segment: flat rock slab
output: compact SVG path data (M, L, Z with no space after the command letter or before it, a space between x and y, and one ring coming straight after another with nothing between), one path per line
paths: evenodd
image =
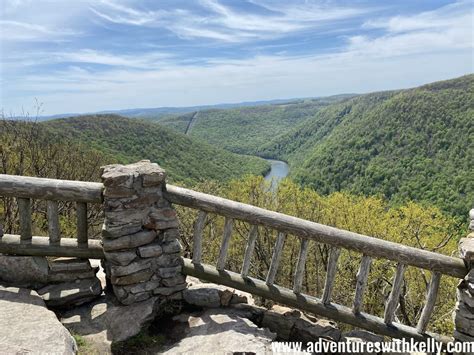
M92 269L91 265L88 259L81 259L74 257L60 257L49 261L49 266L51 271L56 272L86 272Z
M103 349L110 348L111 343L125 340L139 333L155 317L157 299L153 298L127 306L121 305L117 301L103 295L95 301L61 313L61 321L69 330L82 336L91 342Z
M85 304L76 308L63 312L61 316L61 321L65 327L74 333L80 335L100 354L111 354L111 345L112 341L111 337L108 333L107 310L115 306L103 296L90 303Z
M196 314L182 314L173 318L183 323L186 327L183 334L184 338L177 343L159 353L164 354L228 354L239 353L262 354L271 353L271 342L275 339L276 335L267 329L258 328L254 323L247 319L242 317L231 309L209 309Z
M261 326L268 328L272 331L277 333L280 338L291 341L299 341L304 343L316 340L320 338L332 341L337 341L341 338L341 333L336 323L324 319L320 319L313 317L310 318L298 310L278 305L274 305L271 309L265 312L262 321Z
M255 304L251 294L224 286L211 283L198 283L189 285L183 292L183 297L186 302L191 305L208 308L215 308L224 306L228 306L232 304L244 303Z
M0 282L14 286L19 287L31 288L35 289L44 285L48 282L48 263L45 257L20 256L0 255Z
M35 291L23 288L5 287L0 286L0 354L59 354L63 355L76 353L76 344L73 338L64 326L59 322L55 314L47 309L43 300Z
M71 282L67 282L56 284L52 284L44 287L38 290L38 294L42 297L48 306L55 307L70 307L75 305L79 305L92 300L102 294L101 281L95 277L88 279L81 279Z

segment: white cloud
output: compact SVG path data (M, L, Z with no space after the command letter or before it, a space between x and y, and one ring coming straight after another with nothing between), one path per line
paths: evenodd
M299 31L318 28L328 21L335 21L354 17L370 11L372 9L359 9L347 7L312 5L303 6L296 3L289 4L255 3L267 13L260 14L237 11L215 0L202 0L198 3L206 10L206 14L196 14L184 9L164 10L157 11L141 10L120 4L116 1L104 0L97 5L91 7L92 11L101 18L111 22L127 25L142 26L167 29L182 38L203 38L227 42L245 42L250 40L278 38Z
M162 66L168 60L172 58L173 56L169 54L161 52L156 52L146 53L139 55L135 55L113 54L108 52L89 49L84 49L76 52L56 52L50 53L50 60L58 62L71 62L82 63L99 64L111 66L120 66L132 68L152 69Z
M362 27L367 28L379 28L387 30L386 34L374 37L359 35L349 38L348 52L379 57L386 57L438 51L448 51L452 50L474 48L473 35L474 20L472 6L464 1L454 4L445 6L435 11L424 12L416 15L408 16L395 16L390 18L367 21Z
M46 1L30 0L2 0L0 7L0 41L5 44L19 47L27 42L55 42L61 42L71 40L75 37L84 34L75 23L81 16L87 8L85 1L66 1L50 0Z
M146 70L161 69L171 64L177 65L180 60L169 53L156 51L144 53L139 55L133 54L123 54L84 48L80 50L68 52L64 51L51 51L47 52L35 51L25 51L20 54L10 53L5 53L1 58L2 70L13 72L23 70L30 68L34 68L40 65L46 65L61 64L66 65L73 64L79 69L81 65L96 64L115 68L122 67L131 70L137 69Z
M150 43L148 51L129 53L118 46L95 50L85 42L77 43L70 49L48 51L41 49L11 52L2 55L2 69L8 76L2 78L3 103L5 110L14 110L34 101L34 96L44 103L45 113L78 112L137 107L178 106L337 94L345 92L365 92L406 87L457 76L473 71L472 9L465 1L436 10L415 15L377 18L365 22L362 34L346 37L345 44L324 55L316 52L301 56L288 54L258 55L258 40L251 56L245 59L226 58L209 51L209 58L188 56L186 45L207 46L208 42L198 40L190 41L174 54L164 43L161 48ZM292 3L276 5L273 1L254 0L267 14L241 13L213 0L200 3L209 10L204 14L196 15L182 9L154 11L126 6L116 1L104 1L99 5L94 5L94 11L105 14L100 19L134 26L166 28L182 38L207 38L220 42L243 42L247 50L255 39L278 38L292 32L317 28L317 32L331 31L333 27L319 27L323 21L337 21L357 16L358 12L346 8L328 7L321 12L321 5L311 5L303 8ZM56 33L58 28L66 28L60 20L47 22L45 18L35 23L13 18L9 25L46 36ZM41 66L61 64L61 70L43 71ZM337 30L346 30L350 27L338 26ZM88 64L102 64L101 68ZM341 38L339 33L330 38ZM269 44L279 46L280 41ZM235 45L239 55L241 47ZM87 15L92 15L87 5Z
M18 104L34 100L26 92L42 93L38 97L48 113L96 111L100 110L139 107L178 106L297 97L320 96L350 92L365 92L413 86L432 81L450 78L469 72L468 54L465 49L449 53L424 53L399 57L388 57L384 59L347 52L341 54L322 56L288 57L261 56L250 59L204 66L191 65L189 66L169 65L159 69L148 70L116 69L99 72L93 72L76 67L57 72L53 75L30 75L23 80L8 87L12 98L9 109ZM23 93L14 99L14 92Z
M473 13L474 9L471 1L460 1L452 4L444 6L436 10L424 12L409 16L396 16L388 18L365 21L363 28L379 28L384 29L391 33L399 33L411 31L430 30L437 30L459 26L460 24L465 26L470 23L471 31L473 24Z
M44 40L42 41L50 40L55 37L60 38L67 36L77 35L81 33L75 31L64 29L54 28L38 24L7 20L0 20L0 26L3 28L0 32L0 41L11 41L28 40L32 41L37 40Z

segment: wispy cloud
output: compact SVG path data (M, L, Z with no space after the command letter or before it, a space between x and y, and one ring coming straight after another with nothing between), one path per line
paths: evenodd
M291 35L295 32L316 28L328 21L335 21L355 17L373 10L366 8L357 8L316 5L282 4L278 6L274 3L252 2L261 9L260 13L249 13L242 10L238 11L215 0L202 0L198 2L206 13L198 14L185 9L175 9L171 11L160 11L140 10L122 5L111 0L102 0L99 5L92 6L90 10L103 19L118 24L138 26L143 26L167 29L182 38L203 38L228 42L242 42L259 39L268 39Z
M377 1L358 2L253 0L246 2L207 0L166 4L152 1L106 0L85 0L74 2L17 0L9 3L8 14L0 14L1 40L5 50L0 54L1 88L0 106L13 111L37 97L44 102L47 113L96 110L146 106L176 106L335 94L399 88L452 77L473 71L473 22L472 5L464 0L440 7L424 5L422 10L399 8L390 2L386 8Z
M39 92L44 93L39 97L46 107L56 107L56 112L89 111L118 108L161 106L182 106L209 103L235 102L252 100L296 97L319 96L349 92L364 92L399 88L464 74L467 68L462 53L455 56L447 54L421 54L399 58L390 57L382 61L376 58L357 56L348 57L344 54L326 56L286 57L262 56L244 60L216 64L211 66L168 66L164 69L142 70L113 69L99 73L72 66L51 75L38 74L26 76L24 81L14 84L15 90Z
M386 18L370 19L363 24L363 28L373 29L374 28L384 29L391 33L399 33L424 30L441 30L454 27L461 25L464 27L470 23L471 29L473 25L472 22L474 8L471 1L461 1L447 5L435 10L423 12L415 15L395 16Z
M56 28L38 24L15 21L7 20L0 20L0 26L3 28L0 32L0 41L11 41L28 40L32 41L37 40L45 41L54 38L63 38L68 36L79 35L80 32L64 29Z
M55 52L50 54L53 61L60 62L69 62L82 63L97 64L109 66L119 66L140 69L151 69L161 67L173 57L171 54L160 52L153 52L145 53L139 56L135 55L115 54L108 52L89 49L83 49L77 52Z
M383 29L387 33L372 36L360 35L350 37L348 51L359 54L384 57L436 51L447 51L459 49L474 48L473 36L474 26L474 20L472 3L464 1L448 5L434 11L428 11L408 16L396 16L366 21L362 27L372 29L372 28Z

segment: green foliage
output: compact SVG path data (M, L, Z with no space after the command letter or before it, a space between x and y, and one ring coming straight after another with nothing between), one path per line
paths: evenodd
M253 205L378 238L448 255L456 255L458 237L464 234L454 218L446 215L434 207L427 208L412 202L399 207L391 207L386 200L380 197L367 197L340 192L324 196L308 187L304 188L287 179L282 182L276 192L269 191L269 184L260 177L247 177L224 186L214 183L197 185L196 189ZM402 323L414 326L420 316L430 278L430 272L417 268L409 267L406 272L397 317ZM395 269L395 262L376 258L372 264L364 302L364 311L383 317L384 303L390 292ZM344 250L339 259L333 299L337 303L352 307L357 273L362 255L356 252ZM327 245L310 242L303 286L304 292L320 298L323 292L329 249ZM450 315L455 305L457 279L443 276L431 324L431 330L448 334L452 331L453 326ZM260 227L250 271L250 275L264 280L268 271L276 238L276 231ZM203 261L214 266L219 253L225 218L211 215L204 229L203 246ZM300 246L298 237L288 235L286 239L276 284L291 288ZM226 268L236 272L240 272L250 227L247 223L237 221L234 226ZM178 208L180 224L186 257L192 257L192 231L197 212L186 208Z
M89 343L84 337L78 334L73 333L70 335L72 335L76 343L78 350L77 354L80 355L98 355L101 353L96 349L94 348L93 344Z
M188 113L176 116L177 115L167 115L162 117L155 120L158 123L181 133L186 133L186 132L191 120L197 112Z
M438 82L413 89L373 93L368 95L334 97L327 100L316 99L282 105L266 105L224 110L199 111L189 135L234 152L280 159L289 163L292 177L302 185L311 187L323 194L344 190L367 196L381 194L390 200L394 206L413 200L435 206L450 214L464 219L474 200L474 166L471 161L474 154L474 75L468 75L456 79ZM184 132L193 114L163 118L158 122Z
M261 148L262 155L276 156L289 162L295 180L324 194L344 190L367 195L382 194L396 205L412 200L436 205L450 214L465 217L474 200L473 160L474 152L474 74L455 79L432 84L409 90L377 93L360 96L322 109L311 119Z
M42 124L50 131L60 136L63 141L78 142L85 144L113 158L110 162L129 163L144 159L148 159L161 165L168 173L170 181L180 181L189 183L211 179L223 181L238 177L247 174L262 174L269 169L269 164L261 158L237 155L191 138L151 122L134 119L130 119L114 115L93 115L49 121Z
M190 134L191 136L236 153L257 155L261 156L259 148L270 140L291 128L295 125L314 115L318 110L332 102L340 100L344 97L337 96L323 99L309 99L295 103L266 105L229 109L215 109L199 111L196 116ZM162 118L157 123L185 132L189 120L193 117L194 113L175 117Z
M100 181L99 167L114 159L79 142L63 142L60 137L46 130L42 124L33 122L12 121L0 120L0 174L6 174L53 178L69 180ZM19 233L17 204L14 198L0 197L0 222L3 226L6 233ZM75 236L76 232L75 211L75 203L60 201L59 206L61 233L63 237ZM47 215L46 202L41 200L33 200L32 207L33 235L45 235L47 231ZM92 204L88 207L89 227L89 235L93 238L100 235L100 225L102 221L100 206Z

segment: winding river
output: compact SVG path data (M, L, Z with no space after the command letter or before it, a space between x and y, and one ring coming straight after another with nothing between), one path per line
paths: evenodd
M273 192L277 188L279 181L288 176L289 172L289 168L288 164L282 161L269 159L265 159L271 164L271 168L270 170L265 177L265 180L270 181L271 181L271 189Z
M288 176L289 172L289 167L287 163L283 161L276 160L270 159L265 159L271 164L271 168L269 172L264 177L266 181L271 181L270 191L275 191L279 183L279 181ZM196 121L198 117L199 111L196 111L192 116L184 133L184 134L189 135L192 128Z

